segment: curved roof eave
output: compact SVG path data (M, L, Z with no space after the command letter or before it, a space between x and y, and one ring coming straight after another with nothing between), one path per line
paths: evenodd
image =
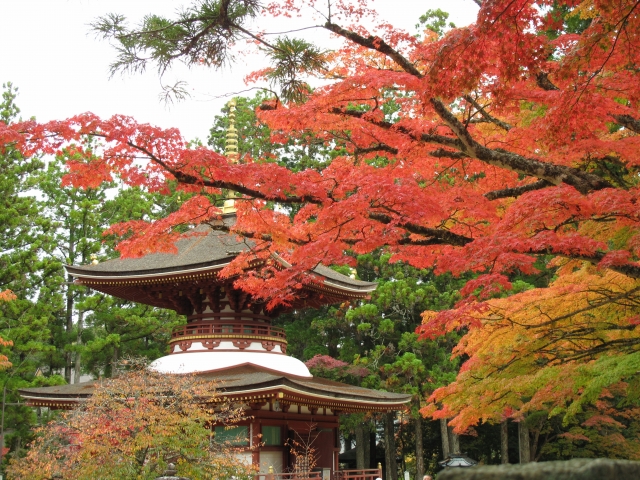
M80 280L85 279L91 281L116 281L154 279L170 276L186 275L196 273L221 270L231 262L236 257L229 257L206 264L187 265L179 268L171 268L134 272L105 272L93 271L86 268L70 265L64 265L68 272L75 278ZM348 292L367 293L374 291L377 287L377 283L361 281L349 278L322 265L318 265L312 272L316 275L322 277L322 285ZM328 277L329 273L333 278Z

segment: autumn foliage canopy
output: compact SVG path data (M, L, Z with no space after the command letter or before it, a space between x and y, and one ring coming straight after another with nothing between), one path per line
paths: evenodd
M544 407L556 414L573 415L615 386L618 392L633 388L640 368L640 185L640 5L633 0L493 0L482 2L475 24L439 34L428 31L419 38L380 22L364 2L337 2L329 13L319 0L260 3L237 0L219 2L216 16L194 6L192 30L184 29L184 43L174 44L176 58L218 65L202 46L211 35L227 33L234 40L248 36L273 58L274 67L255 73L249 80L282 83L281 96L263 105L257 112L277 136L298 138L309 132L340 154L322 168L293 172L261 158L244 158L237 164L204 147L190 147L177 130L162 130L120 115L106 120L87 114L43 125L32 121L0 127L0 143L11 143L26 154L53 153L72 142L76 150L69 158L68 183L90 187L117 175L125 183L163 192L171 181L192 194L179 211L156 223L133 222L112 226L111 233L122 236L121 254L135 257L156 250L172 251L177 225L208 222L215 226L220 213L219 195L237 192L237 221L231 231L254 240L256 247L227 267L227 275L239 274L251 259L263 260L264 268L239 277L238 284L255 296L286 304L310 277L305 273L318 264L354 263L351 254L383 249L394 254L392 260L454 274L475 272L455 310L425 313L420 332L426 339L458 328L467 332L454 353L467 359L456 382L435 392L425 413L439 417L455 417L453 423L459 430L483 420L498 421ZM317 58L287 70L285 60L296 44L266 40L258 34L234 29L256 12L277 16L307 12L309 3L326 15L319 28L344 41L341 49L328 53L316 49ZM555 275L550 285L506 297L515 274L533 274L544 267ZM101 152L85 152L81 143L86 134L103 139ZM274 252L286 259L293 267L282 270L269 265ZM308 91L301 79L321 77L324 86ZM153 43L144 43L144 26L138 31L141 51L153 53ZM188 36L210 27L189 50ZM369 32L363 24L380 24Z
M216 442L211 436L211 424L231 425L243 418L243 408L231 404L219 396L214 383L191 375L168 375L148 369L146 363L137 359L121 361L119 374L111 379L98 380L92 396L83 404L74 409L63 413L56 419L36 430L36 438L26 456L12 461L8 471L12 478L29 480L59 478L72 479L119 479L126 478L155 479L163 474L169 462L174 462L180 474L193 478L211 479L230 478L247 479L253 477L251 468L236 459L237 448L226 442Z

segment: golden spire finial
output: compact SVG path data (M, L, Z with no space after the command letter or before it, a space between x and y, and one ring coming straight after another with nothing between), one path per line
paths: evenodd
M226 104L229 108L229 127L226 134L225 155L232 163L237 163L239 158L238 145L238 137L237 130L235 126L236 108L237 103L235 98L233 98ZM225 200L222 210L223 215L224 214L236 213L235 200L234 201L235 193L231 191L229 193L229 199Z
M237 162L239 156L238 149L238 139L237 130L235 126L236 108L237 103L235 98L233 98L228 102L229 112L229 127L226 135L225 154L228 158L234 162Z

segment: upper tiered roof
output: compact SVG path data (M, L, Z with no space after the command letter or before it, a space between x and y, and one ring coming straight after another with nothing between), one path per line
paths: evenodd
M66 266L68 272L75 277L76 282L114 296L162 308L175 309L175 300L163 292L169 286L176 292L180 291L181 285L201 288L213 282L217 282L218 273L239 254L251 248L252 242L240 239L237 235L212 229L209 225L201 225L193 230L196 235L179 240L176 244L177 253L152 253L140 258L121 258L83 266ZM291 307L315 306L322 304L335 303L350 299L364 298L377 287L375 283L357 280L341 274L323 265L318 265L312 270L313 276L312 281L305 284L305 294ZM235 220L235 216L231 215L223 219L227 227ZM287 268L289 264L276 257L282 268Z

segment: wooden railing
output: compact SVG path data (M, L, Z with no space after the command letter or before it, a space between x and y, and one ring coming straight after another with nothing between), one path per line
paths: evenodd
M334 476L335 480L374 480L378 478L382 478L382 473L381 469L364 469L342 470L338 471Z
M310 472L306 474L296 473L273 473L259 474L254 477L254 480L322 480L322 472L317 471L315 472Z
M378 478L382 478L382 473L381 469L354 469L350 470L342 470L335 472L332 478L335 480L374 480ZM259 474L254 477L254 480L322 480L322 472L317 471L306 474L294 473L271 473Z
M235 335L242 336L249 335L266 337L270 337L281 340L285 340L286 336L284 329L265 324L248 322L227 322L223 323L219 322L214 323L210 322L191 323L178 328L172 334L172 340L179 339L187 336L210 335Z

